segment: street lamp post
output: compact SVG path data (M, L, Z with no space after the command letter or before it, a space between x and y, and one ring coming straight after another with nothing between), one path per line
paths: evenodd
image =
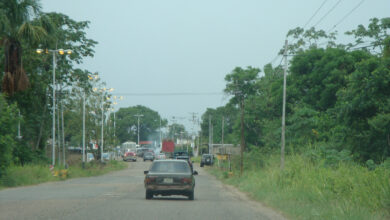
M55 99L55 95L56 89L55 80L56 60L56 53L58 53L61 55L67 54L71 54L73 52L70 50L57 49L55 50L46 50L46 53L50 53L49 52L53 54L53 74L52 78L53 82L53 96L52 115L53 113L52 122L52 164L54 167L55 163L55 106L56 108ZM42 49L38 49L35 51L39 54L40 54L44 51Z
M85 111L86 93L84 88L83 93L83 117L82 121L83 125L82 126L83 130L82 135L82 141L83 145L82 150L82 167L85 168L85 159L86 161L85 154L86 147L85 140L85 120L86 114L85 116ZM98 75L94 74L96 75L88 75L89 80L96 80L98 79Z
M116 146L116 112L114 108L113 107L114 119L114 125L113 123L114 127L114 134L113 132L114 138L114 143ZM116 100L119 99L119 100L123 100L123 96L121 96L118 98L117 96L113 96L114 101L113 104L114 106L118 104Z
M101 124L101 162L104 162L103 157L104 140L104 92L107 91L111 92L115 89L112 88L108 89L107 88L103 88L98 91L102 92L101 109L102 112L101 117L102 115ZM96 92L99 89L96 88L92 89ZM109 99L108 97L107 99Z
M85 98L86 94L84 89L83 94L83 121L82 119L83 127L82 125L83 129L82 140L83 145L82 160L82 168L85 168L85 102L86 96Z
M159 118L160 126L159 130L160 132L160 151L162 148L162 137L161 124L161 117Z
M139 145L140 141L139 133L140 129L140 117L143 117L143 115L139 114L135 115L134 116L138 118L138 125L137 130L138 136L137 134L138 138L138 143L137 143L139 147L140 143Z

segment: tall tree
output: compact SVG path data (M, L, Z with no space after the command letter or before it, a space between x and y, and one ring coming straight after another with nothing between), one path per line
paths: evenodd
M140 126L139 130L140 136L140 141L149 140L159 140L159 135L158 130L160 126L160 115L155 111L147 107L141 105L137 105L137 106L125 108L120 108L116 113L116 133L119 140L122 143L126 141L132 141L137 142L137 130L138 128L137 117L134 116L140 114L144 116L140 118ZM162 120L162 126L165 126L166 120ZM113 115L110 116L113 118Z
M23 41L35 43L41 41L47 34L45 27L42 23L38 24L33 24L33 18L40 15L40 11L41 7L38 0L0 0L0 43L4 48L5 67L4 71L5 73L2 84L2 91L11 95L16 91L22 91L26 89L29 84L27 75L23 67L22 56L23 49L22 47Z
M227 82L226 87L224 91L229 94L234 96L231 98L232 103L238 104L240 106L241 114L240 118L241 124L241 152L240 169L240 173L242 176L243 168L243 153L245 149L244 130L244 103L246 98L251 95L254 95L256 92L255 84L258 79L258 75L261 69L250 67L250 65L247 69L243 69L240 67L236 67L230 74L226 75L225 80Z

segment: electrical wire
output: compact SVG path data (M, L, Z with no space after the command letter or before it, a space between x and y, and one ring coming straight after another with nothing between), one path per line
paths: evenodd
M329 32L335 28L341 23L348 17L358 8L360 7L360 5L366 0L362 0L350 11L340 20L331 28L327 31Z
M304 26L303 29L307 28L306 27L317 14L324 5L328 0L324 0L320 6L315 12L309 19Z
M317 25L323 21L335 8L340 4L342 0L338 0L338 1L326 14L322 17L321 18L313 27L317 26Z
M113 93L113 95L122 96L199 96L220 95L224 95L224 93L222 92L203 92L205 93L197 92L176 92L172 93Z

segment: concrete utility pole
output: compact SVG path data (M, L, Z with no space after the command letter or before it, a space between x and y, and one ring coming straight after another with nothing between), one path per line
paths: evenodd
M55 118L56 100L55 102L56 96L55 98L56 92L55 74L56 66L56 53L54 52L52 52L53 56L53 75L52 80L53 84L53 97L52 112L53 116L52 114L52 166L55 166Z
M161 151L162 147L162 137L161 122L161 116L159 119L159 124L160 122L159 126L160 125L159 129L160 137L160 143L159 146Z
M63 106L63 102L61 102L61 115L62 131L62 143L63 153L62 151L63 155L63 163L64 167L66 166L65 155L65 138L64 125L64 121Z
M137 129L138 137L138 144L137 142L138 146L140 142L139 130L140 132L140 117L144 117L142 116L144 115L138 114L133 116L137 117L138 125Z
M287 65L287 52L288 42L286 39L285 43L284 58L284 72L283 91L283 101L282 120L282 127L281 146L281 163L280 167L283 171L285 160L284 162L285 146L285 118L286 100L286 83Z
M243 170L243 162L244 158L243 157L243 153L245 149L244 129L244 99L241 97L240 103L241 107L241 141L240 158L240 176L242 176Z
M101 156L100 154L101 158L100 157L102 163L103 162L104 162L103 154L104 140L104 93L102 92L101 109L102 114L101 117L101 149L100 147L101 151Z
M18 133L17 137L20 141L22 137L21 135L20 124L21 113L20 115L20 110L18 110Z
M60 101L61 100L57 99L57 105L58 109L57 114L57 128L58 130L57 135L58 151L58 164L60 167L61 163L61 138L60 121Z
M222 116L222 130L221 139L222 145L222 149L224 149L224 116Z
M209 115L209 150L208 148L209 153L208 151L209 155L212 151L211 152L212 145L211 147L212 143L212 130L211 119L211 115Z
M83 151L82 154L82 168L85 168L85 102L86 96L85 98L86 94L84 90L83 92L83 113L82 124L83 122L82 127L83 127L82 140L83 145L82 150Z

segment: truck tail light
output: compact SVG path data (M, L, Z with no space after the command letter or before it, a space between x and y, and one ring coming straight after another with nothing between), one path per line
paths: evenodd
M150 176L145 178L145 183L148 184L156 182L157 177L153 176Z
M182 178L181 181L183 183L187 183L188 184L192 183L192 178Z

